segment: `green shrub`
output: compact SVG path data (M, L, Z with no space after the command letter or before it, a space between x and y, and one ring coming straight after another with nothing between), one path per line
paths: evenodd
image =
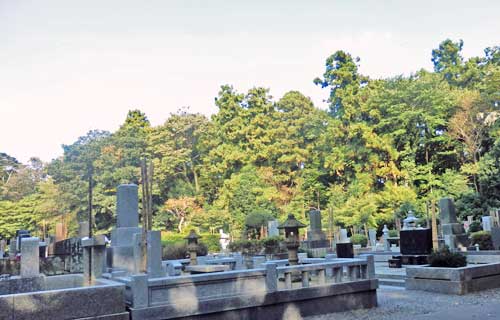
M188 251L186 243L178 242L179 243L168 244L162 248L162 260L168 260L183 259L188 258ZM208 251L207 247L204 243L199 243L197 250L197 256L203 256L207 255Z
M469 229L468 232L470 233L474 233L482 230L481 223L478 221L474 221L469 225Z
M399 237L399 233L398 230L394 229L392 229L388 231L389 237Z
M460 253L456 252L451 252L447 246L439 250L433 252L429 256L429 262L431 267L436 267L455 268L462 267L466 266L467 262L466 256Z
M221 248L219 240L220 240L220 238L219 234L202 234L200 239L199 240L199 241L207 246L209 252L220 252Z
M235 241L232 241L229 245L228 247L230 251L235 252L240 252L244 254L256 254L261 252L263 248L262 245L261 241L257 240L239 240Z
M478 244L480 250L492 250L494 249L490 232L484 231L477 231L479 232L475 232L471 233L470 237L472 242L472 246Z
M362 247L366 247L368 242L368 240L366 236L361 234L355 234L351 236L351 242L355 245L361 245Z
M283 240L278 236L274 236L276 237L269 237L262 240L261 241L261 245L263 246L265 254L276 254L280 252L280 244Z

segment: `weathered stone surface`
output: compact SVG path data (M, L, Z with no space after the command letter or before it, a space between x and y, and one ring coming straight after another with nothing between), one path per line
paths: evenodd
M14 300L12 295L6 296L2 296L0 292L0 320L14 320Z
M111 246L132 246L133 236L138 233L142 233L142 228L138 227L125 227L121 228L113 229L111 235Z
M448 224L442 224L441 227L443 235L454 234L461 234L465 233L465 230L462 224L458 223L452 223Z
M270 237L279 236L279 232L278 228L279 222L276 220L270 220L272 221L268 221L268 236Z
M23 277L33 277L39 275L39 239L36 237L29 238L23 238L21 248L21 264L20 275Z
M457 222L455 205L454 204L452 199L450 198L441 198L439 202L440 216L440 220L442 224L452 223L456 223Z
M491 236L494 249L495 250L500 250L500 227L492 227L491 230Z
M138 213L138 186L134 184L123 184L118 186L117 191L117 228L128 227L137 227L139 222Z
M192 266L187 266L184 270L191 273L191 274L212 273L218 272L229 271L230 267L227 265L196 265Z

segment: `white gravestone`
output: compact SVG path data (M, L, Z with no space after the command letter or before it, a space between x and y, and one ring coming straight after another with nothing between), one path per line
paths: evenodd
M483 230L486 231L491 232L491 228L492 226L491 221L491 217L489 216L483 216L482 218Z
M279 224L277 220L270 220L272 221L268 221L268 236L270 237L279 236L279 232L278 227Z
M345 229L340 229L340 243L350 243L350 240L347 234L347 230Z

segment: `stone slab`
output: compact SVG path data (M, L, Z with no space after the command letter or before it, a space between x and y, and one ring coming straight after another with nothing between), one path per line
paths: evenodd
M140 233L142 233L142 228L136 227L120 227L122 228L117 228L112 230L111 237L111 246L115 247L116 246L132 246L134 233L135 234Z
M465 230L462 224L460 223L451 223L447 224L441 224L442 232L444 235L453 234L465 234Z
M442 224L455 223L457 222L455 205L454 204L452 199L450 198L443 198L439 200L440 217L440 221Z
M423 255L430 254L432 250L432 234L431 229L415 229L411 230L400 230L400 250L401 254L406 255Z
M23 277L31 277L38 276L40 271L39 256L39 239L36 237L32 237L28 238L22 238L21 253L21 262L20 275Z
M189 272L192 274L211 273L229 271L231 266L227 265L196 265L194 266L186 266L185 271Z
M500 227L492 227L491 230L491 237L494 249L495 250L500 250Z
M354 253L353 244L351 243L337 243L336 246L336 253L338 258L352 258L354 257Z

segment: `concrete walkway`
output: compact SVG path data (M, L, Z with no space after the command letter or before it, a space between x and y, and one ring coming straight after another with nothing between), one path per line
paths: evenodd
M379 307L372 309L367 309L310 317L305 318L309 320L407 320L413 319L424 320L443 320L500 319L500 289L489 290L462 296L457 296L440 294L421 291L413 291L402 288L381 286L378 291L378 299Z

